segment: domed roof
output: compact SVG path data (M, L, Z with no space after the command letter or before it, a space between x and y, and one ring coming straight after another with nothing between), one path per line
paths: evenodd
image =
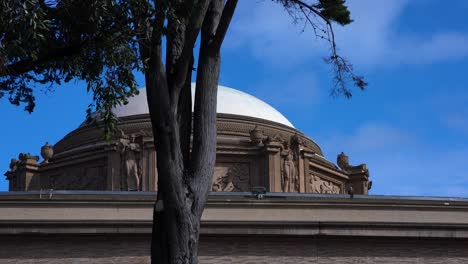
M253 117L276 122L294 128L291 122L273 107L261 100L249 94L235 89L223 86L218 86L217 113L221 113L245 116ZM146 96L146 89L142 88L139 94L129 99L128 105L118 106L112 110L119 117L129 116L149 113ZM195 86L192 83L192 108L193 106Z

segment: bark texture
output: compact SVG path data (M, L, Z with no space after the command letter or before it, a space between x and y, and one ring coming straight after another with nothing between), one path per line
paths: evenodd
M140 21L141 32L150 32L151 38L142 37L139 43L141 56L145 64L145 77L148 103L157 153L158 175L158 200L154 208L152 243L151 247L152 263L164 263L179 264L198 263L198 242L201 216L211 187L216 155L216 119L217 89L220 67L220 49L238 0L207 0L189 1L176 0L172 1L157 1L154 22ZM193 118L192 122L190 85L194 63L193 49L200 34L200 45L196 76L196 89ZM164 65L162 55L162 43L164 30L166 38L166 57ZM148 11L141 7L131 12L139 13ZM193 130L192 148L190 143Z

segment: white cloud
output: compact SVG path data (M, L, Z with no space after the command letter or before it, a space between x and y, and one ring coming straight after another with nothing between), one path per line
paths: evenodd
M225 45L228 48L237 48L246 46L249 50L252 56L260 60L265 60L275 66L281 65L288 66L300 63L310 57L311 53L315 54L319 44L312 35L307 33L301 34L301 27L297 25L292 24L292 20L283 9L280 5L271 2L241 1L234 21L230 29L230 33Z
M354 22L344 27L335 26L338 45L343 52L345 56L350 58L354 63L367 65L380 64L384 60L388 60L387 55L388 51L395 48L393 32L392 30L396 25L397 20L408 1L400 0L381 0L379 1L365 0L359 1L348 1L349 6Z
M311 73L299 72L295 72L290 74L285 74L281 76L269 76L269 78L261 80L257 83L252 85L255 89L254 94L263 100L275 105L280 105L285 107L308 108L318 102L322 91L317 83L315 75Z
M325 142L324 146L340 146L346 150L358 153L378 152L387 149L394 149L410 144L416 144L416 142L409 133L386 123L367 123L358 127L353 131L346 131L346 135L340 134L331 135Z
M336 156L340 151L344 151L350 158L352 164L366 163L370 171L371 179L374 183L371 194L406 195L468 197L468 174L467 169L468 149L455 147L444 149L437 147L423 144L417 140L416 136L403 130L396 128L390 124L380 123L375 124L369 123L359 127L354 130L345 132L349 137L342 134L328 135L319 140L322 146L326 146L325 153L329 160L335 160Z
M387 52L389 58L395 63L418 64L427 64L450 60L457 60L462 59L468 56L468 33L450 32L442 32L433 35L429 38L425 39L412 39L409 37L401 37L396 40L398 44L394 49Z
M425 64L468 57L468 32L435 32L428 36L398 32L398 26L403 10L408 7L408 0L357 0L348 2L354 22L344 27L335 26L338 45L343 55L351 60L354 64L368 66L378 65L411 64ZM229 39L226 43L227 48L247 47L251 55L270 64L275 67L287 67L296 66L318 57L323 57L327 55L327 44L316 38L312 30L308 28L302 33L303 23L293 24L291 18L280 5L267 1L241 1L237 15L230 30Z

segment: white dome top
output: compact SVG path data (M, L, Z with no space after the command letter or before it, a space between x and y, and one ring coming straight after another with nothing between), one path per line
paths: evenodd
M290 127L294 127L289 120L288 120L278 111L270 105L251 95L235 89L223 86L218 86L217 113L233 114L235 115L248 116L273 121ZM142 88L139 94L129 99L129 104L118 106L112 110L119 117L145 114L149 113L146 96L146 89ZM193 108L195 85L192 83L192 110Z

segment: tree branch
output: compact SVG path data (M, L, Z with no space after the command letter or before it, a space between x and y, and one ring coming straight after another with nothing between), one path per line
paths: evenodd
M226 4L225 5L216 31L213 44L215 48L219 49L221 46L226 34L232 18L238 2L238 0L227 0Z
M356 86L362 90L369 84L363 80L364 78L355 74L352 66L347 60L338 54L335 40L335 36L332 24L331 25L332 20L321 13L319 9L315 8L314 5L310 5L301 0L278 0L278 2L282 3L286 9L299 8L307 21L313 28L317 36L316 25L310 18L308 14L312 13L325 22L326 28L321 30L328 35L324 36L319 36L330 43L331 56L326 59L326 62L332 65L335 75L334 77L335 81L335 86L332 90L332 95L342 94L349 99L353 95L348 87L347 88L346 82L351 80L354 84ZM352 21L348 18L345 22L336 21L343 25ZM311 13L307 14L303 9L307 10Z
M330 40L331 44L333 56L337 56L336 46L335 37L332 25L330 19L329 19L321 14L320 11L315 8L311 5L309 5L306 3L300 0L287 0L290 1L296 4L302 8L305 8L319 17L326 23L327 27L327 32L330 32L329 42ZM313 23L307 15L305 15L306 19L308 20L310 24L314 24Z
M0 68L0 77L11 76L17 76L28 72L34 70L38 66L49 61L60 58L72 56L78 54L88 41L83 41L83 42L67 45L68 46L51 47L40 55L35 60L31 58L13 63Z
M192 126L192 105L191 88L192 70L188 70L186 80L184 85L180 92L178 104L177 109L177 115L179 130L179 136L180 146L184 162L184 168L186 169L190 168L190 149ZM192 54L192 58L190 62L190 66L192 69L194 62L194 58Z
M204 21L201 33L200 50L197 73L194 110L192 162L191 173L192 177L190 187L193 191L194 195L194 201L192 210L195 215L201 216L208 194L211 189L211 184L214 168L216 156L216 141L217 143L216 126L217 86L218 85L220 65L220 50L212 48L213 36L215 32L221 16L223 5L223 0L213 0L208 11Z
M191 14L185 32L185 36L184 43L181 54L176 63L177 70L172 93L174 100L177 101L181 90L184 84L187 75L187 71L192 70L189 66L193 51L194 46L198 35L199 34L209 5L212 0L200 0L196 2L196 5L191 8Z

